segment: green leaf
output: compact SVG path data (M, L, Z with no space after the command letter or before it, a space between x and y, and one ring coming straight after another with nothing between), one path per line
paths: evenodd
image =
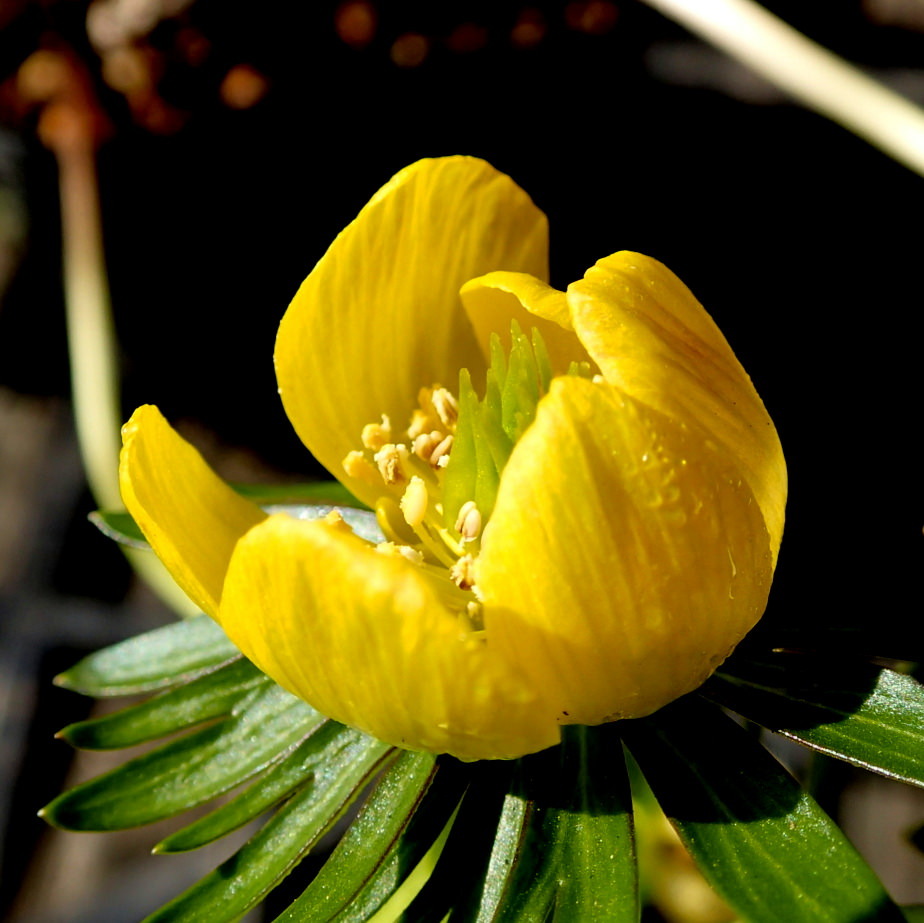
M105 774L65 792L43 809L42 816L56 826L73 830L115 830L142 825L174 815L206 801L232 788L266 767L283 751L309 734L324 720L314 709L274 684L258 688L237 703L230 718L175 740L158 749L140 756Z
M349 731L350 739L336 757L318 764L313 783L300 790L233 856L189 889L146 919L145 923L222 923L236 919L259 902L300 861L322 834L328 830L392 751L389 747L357 731Z
M924 687L912 677L866 663L779 651L762 660L734 658L701 690L708 697L763 726L824 753L904 782L924 786Z
M176 853L196 849L223 836L253 820L295 791L322 766L329 762L340 762L344 751L354 747L356 732L332 721L326 721L287 756L273 765L248 788L204 817L172 834L154 847L154 853Z
M113 714L70 725L57 734L74 746L85 749L119 749L156 739L214 718L230 715L234 705L256 687L269 685L271 681L246 659L241 658L179 687Z
M738 913L751 923L854 923L858 921L899 921L904 919L873 873L834 824L817 805L758 743L714 706L694 697L687 697L644 719L622 722L624 738L661 805L707 879Z
M469 782L443 850L429 879L399 919L404 923L441 923L451 910L453 921L466 918L455 915L454 908L470 904L471 894L480 894L484 887L495 838L505 805L505 799L516 764L499 761L484 761L467 765Z
M562 746L520 761L520 772L506 801L486 881L477 909L469 913L472 919L510 923L553 920L564 922L577 920L636 921L639 916L638 880L628 779L617 725L594 728L564 727Z
M382 778L324 866L302 895L277 919L276 923L326 923L347 912L349 918L355 919L353 901L373 882L375 886L375 901L362 901L368 914L384 902L423 856L451 814L461 796L460 784L437 785L441 803L434 817L435 799L423 800L441 774L435 757L430 754L404 752ZM413 850L399 857L404 861L390 863L392 873L387 882L375 879L389 857L398 858L408 826L422 802L432 837L425 845L415 842Z
M240 656L239 651L212 619L203 615L167 625L96 652L55 678L57 684L83 694L98 697L138 694L182 682Z

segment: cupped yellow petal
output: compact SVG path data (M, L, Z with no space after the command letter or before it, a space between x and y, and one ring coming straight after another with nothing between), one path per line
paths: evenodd
M278 514L251 531L236 546L228 573L221 609L221 621L229 636L260 669L325 714L400 747L451 753L463 759L510 758L547 747L558 741L557 726L539 700L541 687L530 687L493 654L458 614L446 607L445 595L458 592L449 580L397 554L383 554L342 527L320 522L303 522Z
M547 349L554 374L566 374L571 362L588 359L586 351L573 331L568 300L565 293L553 288L542 280L525 273L497 271L471 280L463 286L460 293L466 314L475 332L476 338L483 353L488 355L491 333L497 334L506 354L510 349L511 321L516 320L522 330L528 332L532 326L539 330Z
M608 381L671 419L701 426L723 453L736 460L761 509L769 533L774 563L782 537L787 486L786 466L776 429L748 376L717 326L685 285L671 271L657 261L637 253L621 252L601 260L567 290L574 329Z
M462 366L477 373L486 367L459 298L459 288L470 278L501 268L547 277L547 221L529 198L511 179L481 160L464 156L421 161L402 171L381 189L337 238L301 286L279 327L275 358L279 388L287 414L305 445L326 467L371 506L380 490L374 483L343 473L342 460L357 445L363 426L386 414L403 427L422 387L438 383L454 388Z
M137 409L122 431L123 443L120 464L120 486L125 505L158 556L183 590L206 613L217 617L225 576L234 546L241 536L267 516L259 507L238 495L213 472L194 448L174 431L155 406L146 405Z
M735 460L700 432L603 382L568 377L556 379L539 405L535 422L519 441L505 469L492 518L483 535L475 577L485 605L484 617L489 647L544 689L560 722L594 724L648 713L700 685L763 614L772 577L770 542L759 507Z

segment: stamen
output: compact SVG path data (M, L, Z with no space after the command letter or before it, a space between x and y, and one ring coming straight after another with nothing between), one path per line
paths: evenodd
M407 545L399 544L392 542L380 542L375 547L375 551L379 553L391 556L401 556L413 563L419 565L423 563L424 558L420 551Z
M412 444L412 450L415 455L423 460L429 460L432 453L445 439L444 434L438 430L434 430L428 433L423 433L414 438Z
M480 511L474 501L468 500L460 509L455 525L455 530L461 535L463 543L471 542L477 539L480 534L482 526L482 519Z
M380 480L378 471L366 457L364 453L358 450L354 450L349 452L342 462L343 468L348 476L364 481L373 485L378 485Z
M337 510L331 510L322 520L327 526L337 531L347 533L352 533L352 529L349 524L345 521L341 513Z
M464 554L450 569L450 576L454 583L461 589L467 590L472 588L475 584L474 571L474 557L470 554Z
M382 414L381 423L371 423L364 426L361 436L362 443L365 448L375 451L379 450L384 446L392 441L392 431L389 416Z
M449 463L449 455L454 441L454 437L451 433L443 439L433 450L429 457L429 461L430 465L436 468L443 468Z
M385 483L390 486L406 483L408 479L406 468L408 453L406 445L402 444L387 444L374 454L374 460Z
M426 485L422 479L415 475L411 479L399 503L400 508L408 525L415 529L423 523L427 510L429 498L429 493Z
M445 387L438 387L433 389L431 399L436 412L446 429L452 430L455 426L458 416L458 404L454 396Z

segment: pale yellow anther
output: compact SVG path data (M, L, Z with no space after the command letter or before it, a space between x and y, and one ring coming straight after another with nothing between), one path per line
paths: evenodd
M371 423L364 426L361 436L362 443L365 448L376 451L392 441L392 431L390 421L388 415L382 415L381 423Z
M438 430L434 430L429 432L420 434L413 439L412 450L415 455L423 460L429 460L434 450L445 438L443 433Z
M350 533L352 529L349 524L345 521L341 513L337 510L331 510L322 520L327 526L341 532Z
M413 443L419 436L427 434L433 429L437 422L431 414L422 409L418 408L413 411L411 422L408 428L408 437ZM426 400L429 404L429 395Z
M454 441L454 437L451 433L443 439L439 444L435 446L428 459L431 466L439 468L445 467L449 460L449 455Z
M406 483L408 479L406 472L406 465L408 454L406 444L387 444L374 454L374 460L384 482L390 486Z
M450 569L450 576L454 583L461 589L471 589L474 585L475 581L474 572L474 560L471 554L466 554L460 558Z
M446 429L454 430L458 417L458 405L455 397L446 388L440 387L435 387L431 395L431 399L435 410Z
M392 556L400 556L416 564L421 564L424 558L420 551L407 545L390 542L383 542L375 545L375 551L381 554Z
M399 505L406 522L413 528L419 526L424 520L427 511L429 496L427 488L423 480L415 475L411 479L400 501Z
M365 481L370 484L376 485L380 484L380 479L379 474L376 468L368 459L362 451L356 450L352 450L344 459L342 463L344 470L348 476Z
M482 526L482 519L481 514L475 502L470 500L463 504L459 512L455 525L455 529L460 535L463 542L471 542L477 539L480 534Z

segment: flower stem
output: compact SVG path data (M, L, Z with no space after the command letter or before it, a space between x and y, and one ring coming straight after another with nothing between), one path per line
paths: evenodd
M650 5L730 54L790 94L801 103L845 127L909 168L924 175L924 110L866 75L856 67L809 39L751 0L646 0Z
M87 480L97 505L105 509L122 510L118 472L121 417L116 344L104 254L95 154L98 137L98 117L91 101L78 92L50 102L43 111L40 126L41 139L55 154L59 167L65 298L73 409L78 442ZM198 612L153 555L123 548L135 572L173 609L184 616ZM79 79L69 86L80 86Z

